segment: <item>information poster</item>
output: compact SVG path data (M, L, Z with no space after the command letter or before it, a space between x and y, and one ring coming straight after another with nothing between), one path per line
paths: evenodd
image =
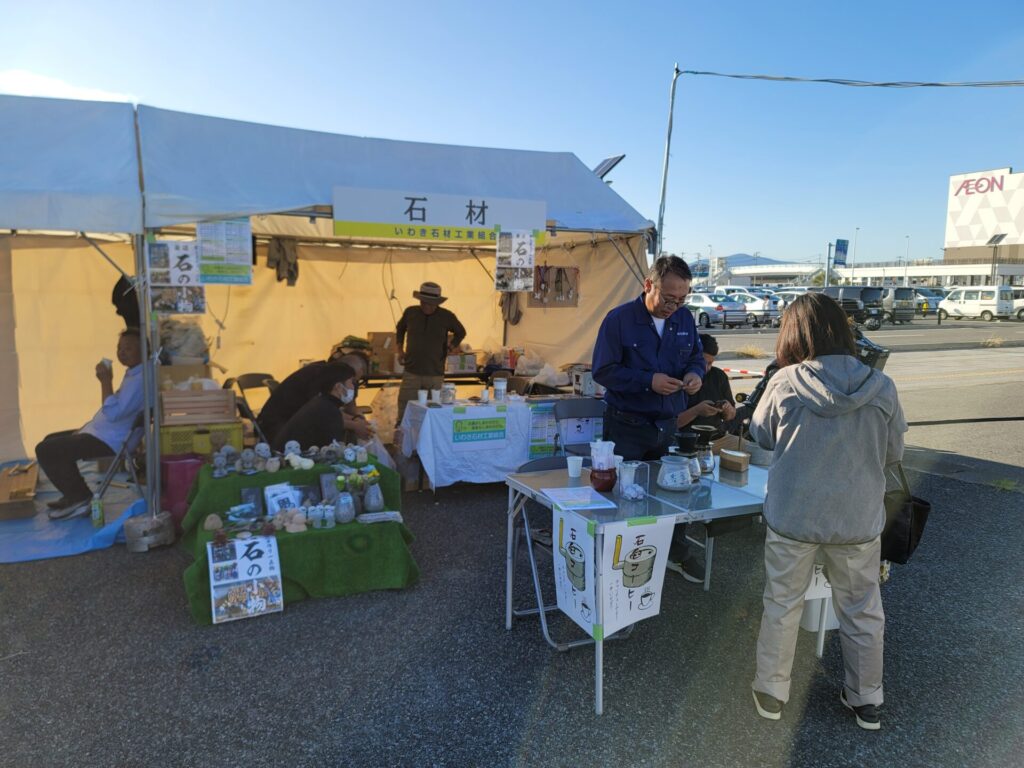
M507 421L507 410L505 406L475 407L456 406L453 411L452 432L452 442L453 450L462 451L471 451L491 449L505 450L508 426Z
M206 310L205 288L200 284L196 241L155 241L147 243L147 252L151 305L154 312L161 314L204 314Z
M496 255L495 288L500 292L532 291L534 286L535 246L535 233L527 230L501 230L498 235Z
M531 418L530 423L529 459L533 459L552 456L555 451L555 440L557 433L557 424L553 413L554 402L530 403Z
M252 285L252 263L253 259L251 226L248 217L230 220L198 224L196 229L198 246L199 281L204 284L233 284Z
M555 534L553 557L554 575L558 607L592 637L598 637L601 631L600 625L595 626L595 614L594 565L595 547L593 535L589 522L577 514L554 506L553 511L552 530Z
M668 555L675 524L673 518L648 517L632 519L606 525L604 529L604 541L602 563L602 620L604 635L608 636L638 621L655 616L660 612L660 604Z
M207 542L211 597L212 619L215 624L283 611L283 592L276 538L259 536L246 539L232 539L221 545Z

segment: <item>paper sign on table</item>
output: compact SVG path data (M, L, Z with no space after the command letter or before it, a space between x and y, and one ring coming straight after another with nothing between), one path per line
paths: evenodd
M628 520L605 525L602 559L602 624L605 638L640 620L656 616L660 611L660 603L669 550L675 525L673 517Z
M283 592L276 538L259 536L246 539L232 539L221 545L211 542L207 543L211 596L212 619L214 624L252 617L283 610Z
M596 491L589 484L576 487L548 488L541 489L541 493L548 497L555 506L568 510L591 509L614 509L616 506L614 502L606 498Z
M558 608L591 636L595 636L594 556L595 552L594 539L587 520L572 512L554 507L552 515L554 577Z

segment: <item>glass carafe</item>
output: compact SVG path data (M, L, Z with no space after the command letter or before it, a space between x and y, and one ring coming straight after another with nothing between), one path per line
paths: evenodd
M714 472L715 463L713 451L711 445L700 445L697 450L697 457L702 475Z
M657 482L658 486L667 490L684 490L690 487L691 475L688 457L676 454L669 454L662 457Z

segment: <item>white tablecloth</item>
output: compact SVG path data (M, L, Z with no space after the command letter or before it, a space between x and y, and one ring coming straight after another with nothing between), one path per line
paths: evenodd
M464 404L448 405L431 409L413 401L408 404L401 423L403 455L410 457L416 452L433 487L443 487L460 481L478 483L503 482L508 474L515 471L529 459L531 413L529 405L522 401L510 401L505 406Z

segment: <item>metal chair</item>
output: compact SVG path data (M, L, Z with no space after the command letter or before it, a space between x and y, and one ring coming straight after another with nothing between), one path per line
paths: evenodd
M556 423L556 450L560 451L562 455L589 455L589 441L577 443L568 442L571 435L563 435L563 422L568 420L595 419L603 419L606 409L606 403L602 400L590 398L573 398L554 402L553 412ZM601 437L595 435L596 440Z
M236 402L236 407L241 418L250 420L253 424L255 430L262 441L267 442L267 437L259 426L255 409L253 409L246 396L246 390L258 389L265 387L268 391L268 396L276 389L279 384L269 373L250 373L226 379L223 385L223 389L237 389L239 396Z
M123 464L127 467L140 497L145 498L145 493L138 477L133 458L142 443L145 432L144 412L140 412L134 421L129 434L107 469L93 495L102 498L110 486L115 475Z

